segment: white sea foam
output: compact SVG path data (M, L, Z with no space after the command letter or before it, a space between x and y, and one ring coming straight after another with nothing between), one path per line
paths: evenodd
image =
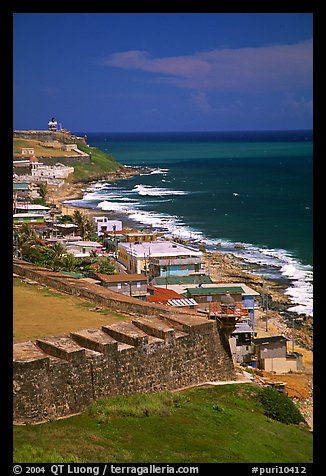
M168 173L169 169L165 168L156 168L147 173L141 173L140 176L148 175L161 174L166 175Z
M184 191L172 190L171 190L164 188L158 187L154 187L147 185L146 185L139 184L134 187L133 191L137 192L139 195L144 196L157 196L178 195L185 195L188 193Z
M285 291L293 304L288 310L301 314L313 315L313 272L311 266L305 266L293 257L290 252L283 249L274 249L259 247L255 245L246 243L238 243L244 246L239 249L234 248L234 242L223 238L212 239L205 237L203 233L188 226L182 221L182 217L155 212L148 209L154 201L159 202L170 200L167 196L184 195L186 192L138 184L130 191L118 187L114 187L106 183L102 183L94 186L84 196L82 200L73 200L67 201L77 206L85 206L85 202L98 202L96 206L104 211L126 214L128 218L144 225L150 225L159 230L164 231L165 235L176 238L201 240L209 247L215 248L219 243L219 251L228 252L243 258L249 263L267 267L262 274L267 277L277 276L287 278L291 284ZM141 196L147 196L156 197L156 199L146 203L141 200Z

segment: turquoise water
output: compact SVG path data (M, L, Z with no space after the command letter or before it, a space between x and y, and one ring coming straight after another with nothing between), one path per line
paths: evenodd
M308 130L287 132L148 134L88 134L88 143L108 152L124 165L145 165L155 169L153 173L110 184L99 184L84 197L83 205L124 213L136 221L168 231L171 235L204 239L208 245L213 247L220 243L225 251L234 251L234 243L242 243L246 250L236 251L251 262L274 267L279 274L292 280L291 290L294 303L312 307L312 262L313 258L312 239L312 136Z

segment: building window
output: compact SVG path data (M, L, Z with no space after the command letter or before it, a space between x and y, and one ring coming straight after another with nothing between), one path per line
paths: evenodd
M117 283L117 289L121 289L122 288L122 284L121 283Z

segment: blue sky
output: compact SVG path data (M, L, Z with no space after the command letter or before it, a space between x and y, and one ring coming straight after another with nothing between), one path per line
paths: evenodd
M244 130L312 129L312 57L313 15L309 13L24 13L15 13L14 19L13 57L14 75L14 103L13 116L15 129L44 129L52 115L66 128L73 131L108 132Z

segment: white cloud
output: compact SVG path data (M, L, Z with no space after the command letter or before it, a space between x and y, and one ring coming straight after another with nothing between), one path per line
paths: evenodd
M246 47L235 49L227 48L195 53L193 55L152 58L148 52L144 51L134 50L112 54L101 63L111 67L147 72L154 74L152 81L171 84L181 88L203 91L215 90L233 92L243 91L250 92L279 91L289 91L312 86L312 40L292 44L260 46L262 47ZM203 93L199 93L194 98L204 109L207 101Z

